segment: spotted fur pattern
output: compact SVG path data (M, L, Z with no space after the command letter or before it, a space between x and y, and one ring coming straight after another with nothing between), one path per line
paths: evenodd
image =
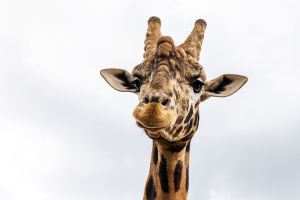
M141 106L150 102L160 102L168 109L175 111L176 115L176 119L174 123L162 129L154 129L148 128L137 122L138 125L143 128L148 136L153 140L152 159L148 178L145 187L144 200L183 200L187 199L188 186L190 143L192 138L198 127L199 117L199 108L201 96L203 89L199 92L194 92L192 82L199 78L205 84L206 76L203 68L198 62L204 30L206 24L203 20L197 21L193 31L184 44L176 47L173 40L170 36L161 36L160 29L160 20L154 17L149 19L148 24L148 28L145 43L145 48L144 61L133 69L132 74L134 78L138 78L141 82L141 87L138 94L140 105ZM196 44L193 49L193 44ZM163 100L158 98L165 98Z

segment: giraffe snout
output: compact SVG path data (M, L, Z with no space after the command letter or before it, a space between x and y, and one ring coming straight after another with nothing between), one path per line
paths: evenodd
M152 92L154 93L149 93L145 95L142 99L140 103L135 109L133 114L136 119L143 127L152 128L164 128L171 125L175 122L177 116L176 112L173 108L172 104L172 100L167 94L163 94L156 92L157 93Z

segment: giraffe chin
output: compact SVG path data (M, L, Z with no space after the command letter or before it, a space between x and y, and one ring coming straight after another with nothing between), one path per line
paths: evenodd
M170 109L167 109L159 103L153 102L152 102L145 105L138 105L135 109L133 113L133 115L137 121L143 128L153 130L157 130L165 128L174 124L176 120L177 114L174 110Z

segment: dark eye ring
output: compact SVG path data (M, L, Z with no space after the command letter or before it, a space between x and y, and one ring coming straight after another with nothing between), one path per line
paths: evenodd
M135 78L132 82L132 84L136 89L137 92L140 91L141 83L141 81L137 78Z
M204 83L200 80L198 79L192 82L193 91L196 93L199 93L201 91L203 84Z

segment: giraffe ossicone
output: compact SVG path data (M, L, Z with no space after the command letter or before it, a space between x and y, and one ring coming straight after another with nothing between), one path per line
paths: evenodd
M205 74L204 69L199 63L199 59L206 26L206 22L201 19L197 20L191 33L181 45L176 46L172 38L168 36L162 36L160 30L161 22L158 17L151 17L148 21L148 27L144 44L144 60L133 69L131 74L125 70L114 68L104 69L100 72L102 76L110 86L119 91L136 93L139 99L139 103L134 110L133 115L136 120L137 125L145 130L145 132L153 141L152 153L149 174L147 180L144 193L144 200L187 200L188 187L190 142L194 134L198 129L199 117L199 104L211 97L226 97L234 93L242 87L249 80L245 76L234 74L225 74L208 81Z

